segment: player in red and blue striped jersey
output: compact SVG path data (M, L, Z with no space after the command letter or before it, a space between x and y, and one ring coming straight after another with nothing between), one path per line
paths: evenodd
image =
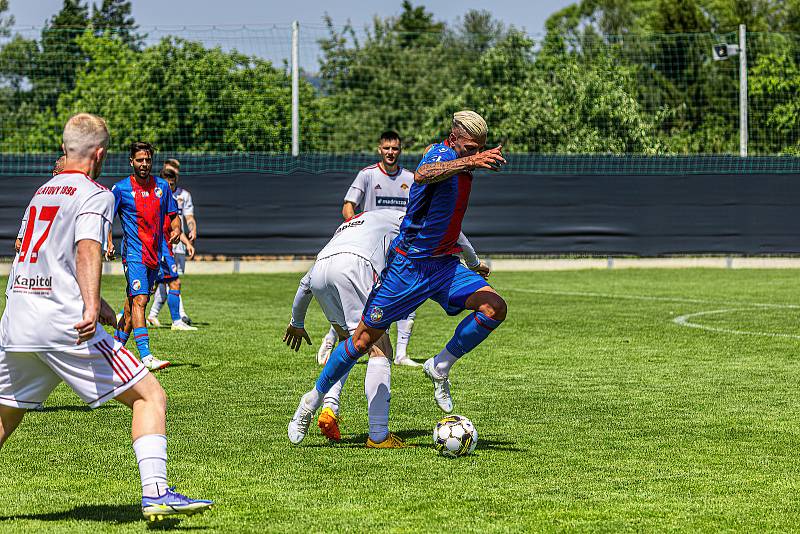
M439 354L425 362L423 369L434 385L434 397L441 410L450 413L453 407L448 376L452 366L458 359L481 343L505 319L507 308L505 302L480 275L462 265L455 254L462 249L457 243L468 202L473 178L471 171L480 168L495 170L506 163L499 146L482 152L488 131L484 118L472 111L462 111L454 114L451 132L447 139L428 148L415 173L406 212L400 231L391 248L393 253L367 301L361 321L352 336L338 345L329 358L313 389L303 396L288 427L288 437L292 443L299 443L304 437L315 412L322 403L325 394L384 333L391 323L406 317L429 298L435 301L450 315L456 315L467 309L474 311L461 321L451 339Z
M160 177L152 177L151 172L154 149L148 142L133 142L130 151L130 163L134 170L133 174L114 185L112 189L115 200L115 214L119 216L123 232L121 254L127 285L124 314L115 333L115 338L125 345L132 331L143 363L152 371L168 366L169 362L155 358L150 352L149 339L145 319L145 309L150 296L159 277L162 241L164 237L165 220L171 220L168 240L173 243L178 241L182 232L177 205L170 191L168 183Z

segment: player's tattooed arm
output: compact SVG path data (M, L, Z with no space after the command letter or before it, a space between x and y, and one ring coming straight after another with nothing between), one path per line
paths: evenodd
M435 162L423 165L416 171L414 178L416 183L425 184L429 184L441 182L461 172L474 170L480 168L496 171L507 162L502 155L502 144L496 147L473 155L449 161L439 162Z

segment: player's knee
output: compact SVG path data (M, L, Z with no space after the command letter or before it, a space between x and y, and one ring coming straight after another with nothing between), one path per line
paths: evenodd
M353 343L356 350L359 354L364 354L368 352L372 346L372 342L364 336L353 339Z
M178 291L182 290L181 289L181 283L180 278L178 278L173 281L170 285L170 289Z
M494 320L501 322L506 318L507 310L507 305L503 298L496 294L492 294L484 305L483 304L480 308L481 313Z
M157 379L152 375L150 375L141 381L142 386L140 390L140 395L143 400L160 411L166 412L167 400L167 396L166 392Z
M166 392L162 386L157 382L157 388L154 390L152 399L151 400L160 412L166 413L168 400Z

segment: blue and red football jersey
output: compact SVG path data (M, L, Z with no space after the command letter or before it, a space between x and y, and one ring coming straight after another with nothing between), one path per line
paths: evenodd
M420 184L416 182L411 187L405 216L400 229L400 233L393 243L399 252L407 257L416 259L460 253L462 249L457 242L468 203L473 178L471 172L462 172L436 184ZM443 161L451 161L458 158L457 154L446 141L429 147L416 169L423 165Z
M164 236L163 230L165 221L169 216L178 212L178 208L167 182L159 177L150 176L144 186L140 186L132 175L114 185L112 189L115 199L115 214L119 215L123 231L121 254L123 261L141 263L152 269L158 268L161 254L161 247Z

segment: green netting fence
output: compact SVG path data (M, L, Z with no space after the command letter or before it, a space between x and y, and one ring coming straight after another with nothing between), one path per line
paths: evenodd
M748 157L740 159L739 60L713 61L712 45L739 42L737 33L593 35L576 39L553 35L534 37L509 29L484 39L447 29L439 33L400 33L378 26L360 32L324 24L299 26L299 154L292 156L291 24L269 26L142 28L140 38L82 30L18 28L0 41L0 175L40 174L49 170L60 143L60 130L69 114L84 110L107 118L113 139L107 173L127 173L126 146L133 140L153 141L162 157L180 157L188 173L262 172L267 173L353 171L374 161L378 135L386 129L396 129L403 138L409 167L427 144L445 136L453 110L473 108L485 115L490 126L490 143L503 143L512 163L507 172L583 174L797 172L800 145L800 34L747 33Z

